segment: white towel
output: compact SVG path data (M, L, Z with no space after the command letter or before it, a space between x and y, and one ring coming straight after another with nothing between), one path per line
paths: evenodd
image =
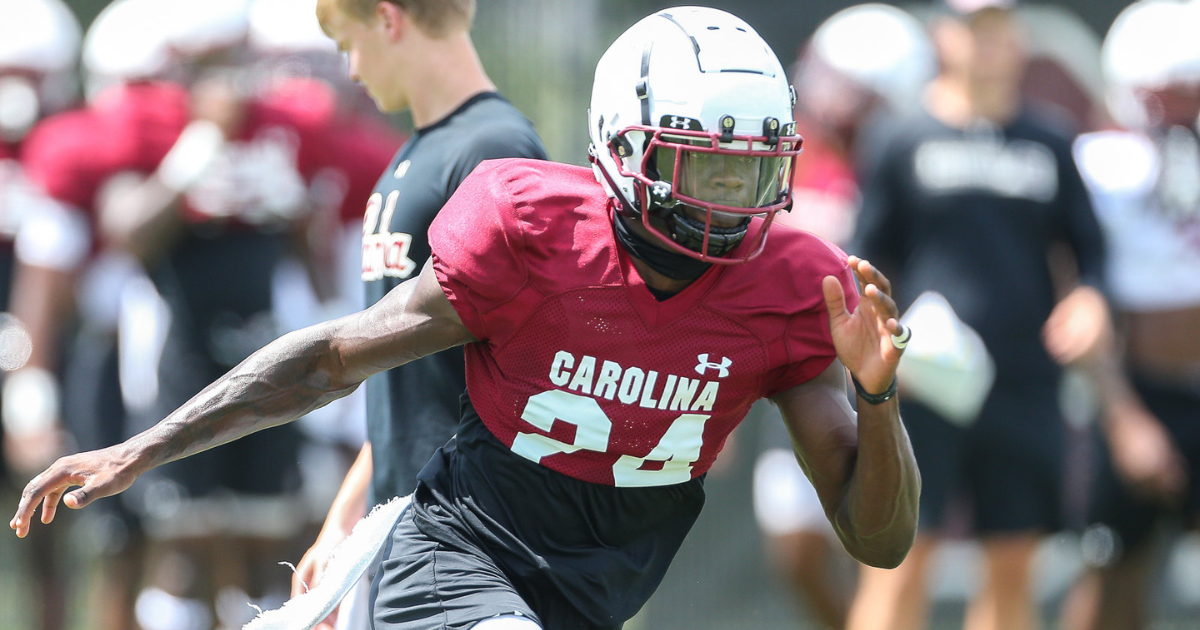
M354 527L350 535L335 548L321 581L316 587L284 603L280 608L264 612L244 626L242 630L309 630L328 616L373 563L403 512L408 507L411 497L401 497L377 507Z
M898 366L897 373L903 394L926 405L955 425L967 427L975 421L990 392L995 377L995 367L989 352L977 332L960 320L947 300L938 292L926 291L915 300L900 321L912 330L912 337Z

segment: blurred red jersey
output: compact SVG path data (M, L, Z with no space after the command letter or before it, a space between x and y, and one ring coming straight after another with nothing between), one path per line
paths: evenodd
M181 86L163 82L146 82L127 85L105 91L93 106L52 116L41 123L30 134L23 147L22 160L27 177L52 197L93 215L96 194L108 179L121 172L132 171L148 174L154 171L189 121L188 94Z
M485 161L460 187L430 228L430 241L439 282L464 323L480 341L466 347L468 390L475 408L490 432L517 454L581 481L618 486L656 486L683 482L707 472L726 439L755 401L807 381L825 370L835 357L821 285L824 275L840 277L852 308L857 302L855 283L840 249L815 236L785 227L773 227L764 253L745 265L715 266L675 296L661 302L652 295L613 236L608 199L589 168L526 160Z
M319 189L315 191L319 202L334 204L341 223L358 225L362 222L364 209L377 181L405 139L401 133L375 117L338 111L337 94L327 84L315 79L289 78L274 86L262 99L263 106L273 110L287 112L304 132L305 139L298 157L300 170L314 178Z

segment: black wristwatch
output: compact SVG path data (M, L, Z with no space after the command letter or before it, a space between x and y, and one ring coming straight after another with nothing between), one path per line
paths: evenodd
M857 379L852 376L852 380L858 397L869 404L874 405L879 405L893 398L897 392L897 379L894 377L892 382L886 390L879 394L872 394L867 392L862 386Z

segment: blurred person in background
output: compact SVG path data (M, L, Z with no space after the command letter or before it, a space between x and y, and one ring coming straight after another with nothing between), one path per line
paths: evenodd
M75 219L74 236L51 248L46 255L22 260L16 272L24 303L37 312L38 326L31 328L31 364L43 367L62 356L62 419L80 448L100 447L118 442L126 436L125 409L118 372L117 334L122 288L137 279L147 282L134 259L104 246L97 226L109 181L123 173L151 174L187 123L187 93L179 84L161 79L170 73L169 52L158 24L157 2L116 2L96 18L84 39L82 55L88 106L48 118L30 134L23 160L31 181ZM141 581L145 547L139 517L122 501L105 502L98 512L80 518L80 551L98 573L87 577L96 590L91 600L98 607L89 614L103 627L135 627L134 603Z
M1100 38L1081 16L1070 9L1051 4L1028 4L1017 8L1017 14L1027 29L1026 45L1027 60L1021 83L1021 93L1028 104L1051 116L1058 115L1066 117L1079 133L1100 129L1109 123L1107 111L1104 106L1103 81L1100 65Z
M855 152L862 130L891 117L910 114L918 107L922 90L936 73L937 58L923 25L906 11L886 5L871 2L841 10L820 25L802 51L795 68L797 125L805 139L805 159L799 163L792 179L796 197L795 210L779 217L780 222L816 233L838 244L847 244L853 234L860 198L855 171L857 160Z
M1027 630L1041 625L1031 588L1030 563L1041 539L1060 527L1062 463L1065 429L1057 402L1061 365L1076 362L1097 348L1108 320L1103 293L1103 244L1100 230L1071 155L1072 130L1043 120L1022 103L1019 91L1024 63L1023 32L1010 3L1000 0L950 0L934 20L931 33L941 59L941 71L925 92L923 112L879 135L864 151L863 206L851 251L870 258L896 282L898 304L905 310L924 291L938 291L965 324L976 331L994 361L994 378L977 414L952 418L911 396L902 401L902 414L911 435L924 482L918 539L906 561L893 572L864 568L848 626L854 630L921 628L927 616L926 570L939 540L953 533L955 510L966 513L970 536L979 541L983 559L981 586L968 606L964 626L971 630ZM1062 243L1073 255L1080 283L1062 298L1048 254Z
M312 178L309 191L318 201L308 222L306 238L311 255L285 265L275 277L275 316L282 330L292 330L361 310L365 305L361 275L362 213L378 179L405 138L374 106L363 87L347 78L346 61L322 29L315 13L316 0L256 0L250 8L248 43L254 54L253 70L259 90L273 99L294 100L318 90L333 98L328 106L331 130L325 142L327 155ZM358 453L366 437L365 391L358 391L306 416L298 425L309 439L301 455L305 494L320 525L347 469Z
M6 371L0 392L0 486L9 492L9 475L23 476L61 455L68 437L60 421L59 357L30 346L30 334L38 335L43 322L41 304L33 302L29 279L18 281L18 260L41 261L61 256L67 260L80 256L81 242L80 222L65 209L44 196L31 181L21 160L30 132L45 117L75 104L77 93L75 70L81 41L80 26L67 6L58 0L2 0L0 8L5 18L0 23L0 312L0 368ZM39 536L25 562L13 563L36 575L33 597L36 627L55 630L63 627L68 572L62 554L67 550L64 535ZM52 265L51 274L62 270L62 266Z
M309 260L321 264L309 274L319 279L311 284L320 302L322 314L312 314L303 325L360 310L365 305L360 270L363 209L381 173L406 138L372 104L365 88L347 78L345 58L321 28L315 13L316 0L255 0L250 8L248 44L254 56L253 67L259 90L272 99L287 100L303 99L315 89L334 97L328 105L332 129L325 149L331 153L313 179L313 194L322 198L321 211L312 218L308 238L315 251ZM304 310L291 307L287 311Z
M106 353L79 352L83 380L79 390L95 393L78 418L98 418L91 428L100 444L111 444L139 430L147 417L189 398L208 381L278 334L272 311L276 270L289 253L307 259L313 217L338 211L342 196L317 193L315 175L339 157L329 147L337 109L332 91L316 83L290 87L285 95L259 84L247 47L248 5L239 0L198 3L119 0L99 15L84 44L90 107L46 126L39 152L30 151L30 170L50 195L90 214L95 227L97 257L77 287L87 340L110 344ZM299 434L289 428L261 435L252 457L238 447L215 449L196 461L162 470L126 498L151 540L144 583L136 604L137 623L146 630L239 625L254 614L247 600L286 599L289 573L275 564L305 521L297 493Z
M397 285L416 274L431 256L427 233L434 218L465 177L483 160L508 157L546 159L546 152L532 124L498 92L482 66L470 36L475 10L475 0L318 0L316 14L327 35L349 59L349 77L364 86L382 112L410 111L416 130L378 177L367 206L356 208L360 292L365 286L366 306L376 303ZM372 377L366 382L367 439L335 498L318 538L299 563L292 587L293 596L318 584L333 549L371 507L414 491L417 474L434 452L455 434L466 384L463 352L453 348ZM329 619L341 627L364 628L369 624L367 598L370 580L366 578L342 607L346 612Z
M913 112L923 87L936 73L936 56L922 24L906 12L887 5L872 3L845 8L821 24L802 50L795 69L797 131L804 137L804 156L798 163L792 178L794 203L792 211L777 218L780 223L807 230L844 247L852 236L860 202L854 150L861 129L890 117ZM854 565L837 540L814 489L797 462L782 422L765 432L766 450L760 454L754 468L754 506L756 519L766 538L768 556L787 580L812 617L821 627L843 629L853 591Z
M1118 328L1113 351L1092 367L1104 408L1098 466L1091 497L1088 528L1083 538L1085 559L1090 566L1071 594L1064 612L1063 627L1069 630L1131 630L1148 627L1151 620L1149 590L1164 547L1163 523L1195 527L1200 511L1200 348L1195 338L1200 328L1200 140L1197 135L1200 93L1200 6L1169 0L1143 0L1130 5L1116 18L1103 43L1102 56L1112 115L1124 128L1080 136L1075 145L1076 156L1111 248L1108 276Z

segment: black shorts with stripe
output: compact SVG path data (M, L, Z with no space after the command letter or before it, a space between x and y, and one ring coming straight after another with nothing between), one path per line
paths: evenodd
M615 630L635 614L652 594L704 504L703 478L667 487L621 488L593 484L573 479L515 455L490 434L464 396L463 419L456 438L440 449L421 473L411 507L394 530L371 590L375 629L418 630L466 629L487 618L516 613L531 617L548 630Z

